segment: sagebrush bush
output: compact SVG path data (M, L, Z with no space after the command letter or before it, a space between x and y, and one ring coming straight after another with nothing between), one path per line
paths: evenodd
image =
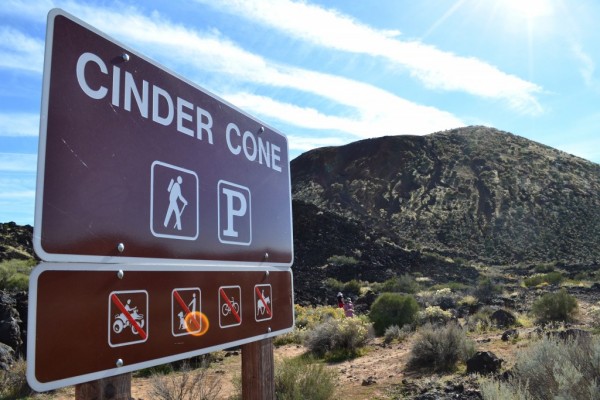
M416 339L410 351L408 366L414 369L426 369L438 372L450 371L454 370L459 361L464 362L475 353L474 343L466 337L465 332L454 322L442 327L437 327L430 325L426 325L418 330Z
M367 344L371 337L370 325L365 318L357 317L352 318L336 319L330 319L318 325L311 330L307 332L304 343L311 353L318 357L324 357L330 360L337 360L355 357L359 354L359 350Z
M407 325L400 327L397 325L393 325L385 329L384 338L384 343L389 344L396 340L400 342L404 341L412 332L411 326Z
M150 381L151 385L150 392L151 398L163 400L210 400L217 399L221 389L220 379L214 376L209 376L207 367L203 366L199 368L195 369L190 368L189 363L183 362L180 372L172 372L168 374L157 374L152 376Z
M33 394L33 390L29 386L26 379L26 364L25 360L21 359L16 362L7 370L0 369L0 399L21 399Z
M325 400L332 399L335 394L335 387L338 378L333 370L329 370L322 364L310 359L300 357L294 358L286 359L276 364L275 369L275 398L278 400L301 400L305 399L318 400Z
M417 301L410 295L403 295L396 293L382 293L375 301L371 307L369 317L372 322L375 333L379 336L383 335L386 328L392 325L397 325L401 327L407 324L411 324L415 322L419 308Z
M456 302L459 298L458 294L454 293L451 288L444 287L434 290L430 290L421 292L417 294L417 299L420 305L424 307L436 306L441 308L445 310L451 309L456 307Z
M335 319L340 320L345 318L343 309L335 307L327 306L305 307L296 304L294 305L295 319L295 329L291 332L277 336L274 340L274 345L278 346L292 343L297 344L303 344L307 334L318 325L331 319Z
M565 289L561 289L560 291L552 293L547 293L532 304L532 312L540 322L559 321L569 321L573 320L578 309L578 304L576 298L569 294Z
M469 332L486 332L491 329L493 325L491 321L490 317L494 311L488 306L482 307L479 311L474 314L467 317L466 322L466 327Z
M562 340L545 338L518 353L512 376L506 384L490 383L481 386L484 399L520 398L525 399L567 399L571 400L596 399L600 398L600 338L581 338L577 340ZM501 397L496 393L501 393Z
M451 312L443 309L438 306L430 306L420 311L419 310L417 319L419 325L431 324L438 325L443 325L450 321L453 316Z

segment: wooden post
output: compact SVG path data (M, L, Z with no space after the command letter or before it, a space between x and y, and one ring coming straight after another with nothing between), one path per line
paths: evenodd
M81 384L75 386L75 400L131 400L131 373L127 373L125 374L119 375Z
M274 372L274 366L273 345L272 338L266 339L242 345L242 396L243 400L275 400Z

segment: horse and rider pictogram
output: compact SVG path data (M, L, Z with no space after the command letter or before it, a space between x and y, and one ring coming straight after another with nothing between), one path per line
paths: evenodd
M255 320L258 321L270 320L273 316L273 309L271 297L272 295L272 288L270 284L262 284L260 285L255 285L254 289L255 307Z

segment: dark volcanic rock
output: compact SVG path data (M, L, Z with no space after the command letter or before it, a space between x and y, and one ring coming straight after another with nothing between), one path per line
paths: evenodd
M13 222L8 222L6 223L0 223L0 261L12 259L23 259L34 258L33 243L32 244L33 231L33 227L29 225L21 226Z
M516 318L511 312L501 309L500 309L493 312L490 316L491 321L496 327L501 328L506 328L511 326L516 323Z
M502 360L497 357L494 353L490 352L477 352L474 356L467 360L467 373L484 374L495 373L501 368Z

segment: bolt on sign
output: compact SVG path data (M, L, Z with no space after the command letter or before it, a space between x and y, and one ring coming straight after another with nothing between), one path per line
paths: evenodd
M62 10L55 9L49 12L43 86L34 243L37 254L47 262L156 263L171 264L273 266L290 267L293 260L290 172L286 137L258 120L110 38Z
M174 271L167 265L148 271L141 266L82 263L42 263L32 272L29 303L31 307L28 317L28 383L39 392L99 379L191 357L279 335L291 331L294 326L292 274L290 269L271 267L250 271L245 267L223 267L208 270L208 267L194 266L184 271Z

